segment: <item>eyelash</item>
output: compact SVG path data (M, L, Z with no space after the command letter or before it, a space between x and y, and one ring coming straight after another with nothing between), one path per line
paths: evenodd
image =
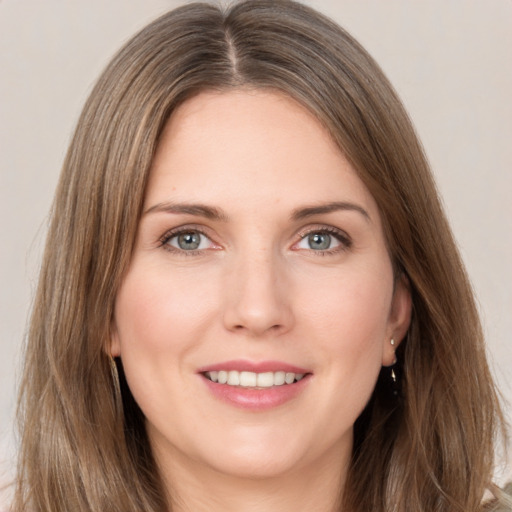
M170 245L168 243L171 239L178 236L182 234L192 233L196 233L204 236L209 240L211 240L210 236L203 230L199 227L193 226L183 226L178 228L174 228L166 232L159 240L159 246L168 251L181 256L196 256L204 254L205 249L189 250L181 250Z
M308 250L316 256L327 256L346 251L352 247L352 241L346 233L336 228L327 226L313 227L299 233L300 240L293 245L297 245L308 236L312 234L327 234L333 236L341 245L333 249L321 250L316 250L310 249ZM172 246L168 243L171 239L182 234L191 233L197 233L211 240L210 236L202 229L196 226L183 226L178 228L174 228L166 232L159 240L159 246L168 251L183 256L195 256L204 254L205 249L189 250L181 250Z
M341 245L333 249L321 250L314 250L310 249L310 252L317 256L325 256L334 255L346 251L352 247L353 243L349 236L345 232L331 226L316 226L318 227L313 227L299 233L300 239L295 245L303 240L308 236L312 234L327 234L333 236Z

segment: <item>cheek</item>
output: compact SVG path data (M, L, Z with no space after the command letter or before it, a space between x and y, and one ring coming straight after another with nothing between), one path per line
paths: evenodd
M198 285L193 276L181 276L178 272L169 277L165 269L156 268L139 273L135 267L126 277L116 299L115 316L115 323L123 355L128 355L128 351L137 352L141 355L150 356L166 351L179 352L191 343L190 336L203 324L202 320L210 314L212 306L215 302L212 292L207 287Z
M309 321L311 329L315 328L322 334L320 338L328 341L332 349L339 349L340 354L348 349L364 352L370 345L382 342L386 332L392 293L392 278L391 273L386 267L380 272L365 271L340 274L308 288L315 290L313 299L310 294L303 299L304 309L302 316ZM334 339L338 341L333 343Z
M330 400L333 407L332 415L342 424L349 417L352 421L358 416L373 391L382 364L393 285L391 268L380 264L374 271L368 269L342 274L325 281L321 287L315 287L314 300L308 300L309 306L304 308L303 317L303 327L316 342L311 356L327 362L326 370L322 377L326 402Z
M160 265L133 266L127 275L118 293L115 306L115 329L126 378L131 392L147 418L156 422L169 422L169 401L178 396L186 400L191 400L190 391L182 377L190 373L190 369L187 365L187 355L197 349L201 341L206 322L200 320L211 316L209 294L205 289L194 285L193 277L189 276L185 278L176 273L170 278L168 270Z

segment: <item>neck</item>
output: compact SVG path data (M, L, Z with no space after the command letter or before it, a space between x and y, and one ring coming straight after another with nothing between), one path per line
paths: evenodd
M169 493L169 500L172 512L262 512L311 512L337 512L341 510L340 500L350 453L343 454L338 450L334 458L331 452L313 465L295 468L283 474L256 478L236 476L219 472L216 469L191 461L175 451L165 462L158 457L163 478Z

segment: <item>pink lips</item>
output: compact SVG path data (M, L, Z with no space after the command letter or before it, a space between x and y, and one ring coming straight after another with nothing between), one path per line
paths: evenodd
M258 373L283 371L303 374L310 373L309 370L282 362L276 361L269 361L255 362L244 360L233 360L207 366L199 369L198 372L203 373L210 371L218 371L222 370L231 371L231 370L238 371L248 371Z
M310 382L311 372L304 368L277 361L271 361L255 362L243 360L235 360L206 366L197 371L209 391L216 398L235 407L252 411L265 411L289 402L303 392ZM258 373L283 371L306 375L301 380L292 384L287 384L265 388L247 388L213 382L203 375L207 372L223 370L230 371L245 371Z

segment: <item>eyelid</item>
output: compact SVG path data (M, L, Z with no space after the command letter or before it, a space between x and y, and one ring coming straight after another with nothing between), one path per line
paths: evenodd
M298 232L299 240L293 244L292 248L302 241L309 235L313 233L326 233L335 237L340 242L340 246L333 249L328 249L321 251L322 250L315 251L311 249L310 251L318 255L334 254L349 249L353 244L351 237L343 230L329 225L314 225L302 229Z
M177 254L187 256L202 254L208 250L214 249L219 249L220 245L216 243L202 226L191 224L186 224L168 230L158 239L159 246L168 251ZM184 233L193 233L191 232L200 234L208 239L214 247L208 248L209 249L183 250L168 244L169 240Z

